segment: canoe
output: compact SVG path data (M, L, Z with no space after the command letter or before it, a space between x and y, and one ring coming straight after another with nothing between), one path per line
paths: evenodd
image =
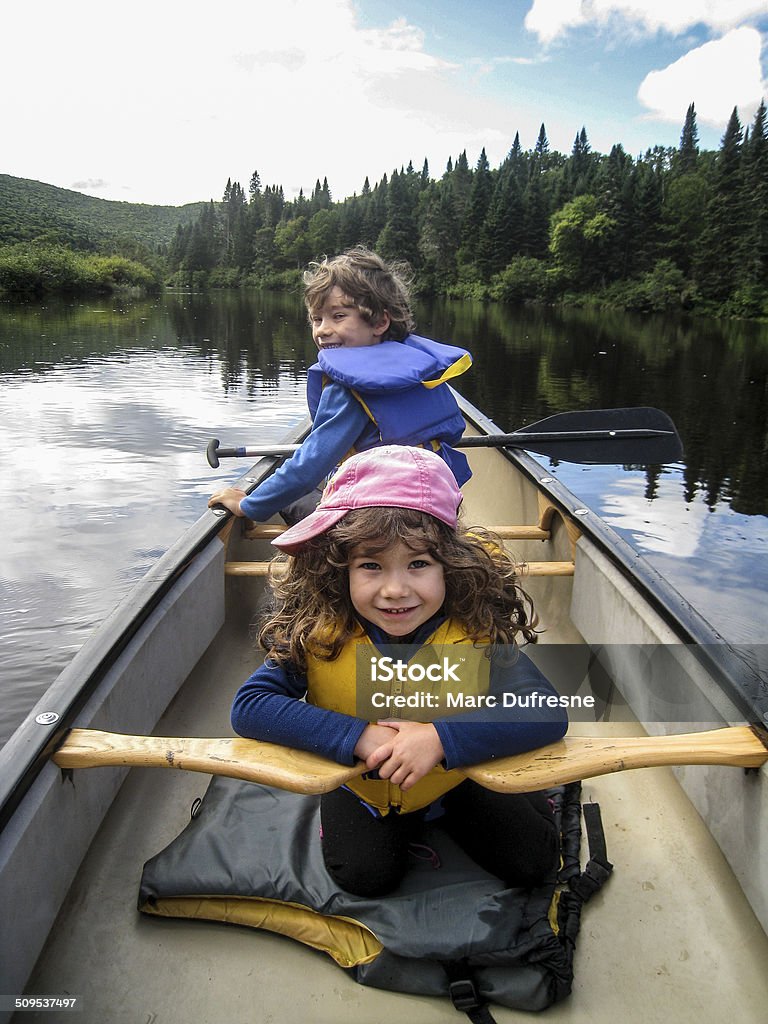
M279 936L211 922L158 920L136 913L141 866L180 833L208 782L204 764L195 771L161 771L148 767L63 768L52 760L71 728L139 736L227 738L231 697L258 661L248 630L263 594L270 531L206 510L86 643L0 753L0 897L4 911L0 1020L10 1020L14 997L78 997L81 1021L378 1021L392 1016L426 1023L450 1018L454 1011L446 1000L362 988L318 954ZM768 998L768 785L766 769L705 764L625 770L615 761L584 782L584 799L600 801L614 876L591 904L578 949L573 994L546 1012L550 1020L763 1020ZM598 694L598 710L573 723L568 738L643 739L768 723L768 687L744 651L731 646L643 559L530 456L510 449L472 448L473 477L465 489L465 521L501 529L510 548L529 566L524 581L536 604L544 632L531 654L563 694ZM499 434L497 426L460 397L469 435ZM263 456L236 483L251 490L279 461ZM41 1007L17 1019L27 1021L59 1019ZM498 1023L523 1019L516 1011L493 1007ZM303 423L286 442L299 441L308 426Z

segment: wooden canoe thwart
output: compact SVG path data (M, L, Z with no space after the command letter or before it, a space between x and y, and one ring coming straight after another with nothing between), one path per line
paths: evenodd
M647 737L568 737L557 743L515 756L475 765L462 770L468 777L487 788L500 792L529 792L582 779L642 767L705 764L758 768L768 760L768 741L763 731L747 726L735 726L707 732ZM167 767L227 776L303 793L326 793L364 772L364 765L343 766L314 754L259 741L240 738L172 738L126 735L74 728L52 758L59 767L67 769L106 766Z

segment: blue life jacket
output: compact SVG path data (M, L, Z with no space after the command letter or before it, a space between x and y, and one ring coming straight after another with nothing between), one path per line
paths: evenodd
M373 346L321 350L317 363L308 368L307 397L310 413L314 421L324 385L332 380L350 390L372 421L355 443L355 450L360 451L383 444L430 445L450 466L460 487L471 475L466 457L450 447L462 436L465 424L457 403L446 382L469 369L472 359L466 350L410 334L403 342L386 341Z

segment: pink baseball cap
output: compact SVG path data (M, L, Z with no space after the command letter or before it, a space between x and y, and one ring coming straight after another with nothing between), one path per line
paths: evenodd
M433 516L455 529L457 525L457 515L462 495L452 472L443 459L432 451L424 448L390 445L370 449L353 456L344 462L329 481L315 511L285 532L271 543L289 554L297 552L311 539L325 532L354 509L374 507L394 507L418 510Z

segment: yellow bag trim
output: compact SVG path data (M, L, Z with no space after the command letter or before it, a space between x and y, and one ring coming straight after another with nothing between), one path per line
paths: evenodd
M429 389L432 389L447 381L464 373L469 370L472 364L472 359L469 353L465 353L444 371L439 378L432 380L422 382L423 386Z
M383 946L370 929L355 920L341 916L325 915L299 904L262 897L187 897L162 898L146 902L140 909L144 912L166 917L211 920L248 926L284 935L327 954L341 967L350 968L373 961L383 951Z
M558 911L561 892L558 888L553 893L548 912L548 920L551 928L555 935L559 935Z

